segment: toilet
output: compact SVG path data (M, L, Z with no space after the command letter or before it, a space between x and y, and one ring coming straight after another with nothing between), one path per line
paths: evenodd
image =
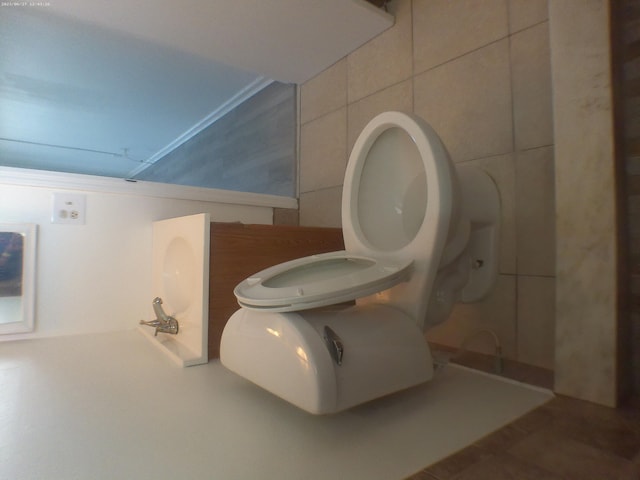
M234 291L241 308L228 320L221 339L220 358L226 368L313 415L333 413L425 382L433 378L433 363L423 332L447 319L455 303L480 301L491 289L496 280L500 210L499 194L493 180L483 171L468 165L454 166L438 135L422 118L399 112L385 112L373 118L358 137L347 164L342 197L342 222L345 250L310 256L270 267L242 281Z

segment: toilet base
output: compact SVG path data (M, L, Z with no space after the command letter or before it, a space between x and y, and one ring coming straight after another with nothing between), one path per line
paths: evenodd
M373 304L343 308L320 309L286 313L258 312L240 308L228 321L222 336L220 354L222 364L230 370L302 409L314 414L334 413L368 401L430 380L434 374L430 351L422 332L411 318L400 311L385 305Z

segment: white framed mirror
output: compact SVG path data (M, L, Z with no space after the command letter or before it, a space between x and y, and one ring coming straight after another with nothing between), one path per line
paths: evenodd
M0 223L0 334L22 333L33 331L34 325L35 276L37 224L26 224Z

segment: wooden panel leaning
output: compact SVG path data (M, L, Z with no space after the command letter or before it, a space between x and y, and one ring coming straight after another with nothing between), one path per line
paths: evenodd
M344 246L341 229L337 228L304 227L277 225L246 225L238 223L211 223L211 229L208 346L209 359L219 358L220 342L222 332L228 319L239 307L233 292L236 285L246 278L259 271L279 263L314 254L343 250Z

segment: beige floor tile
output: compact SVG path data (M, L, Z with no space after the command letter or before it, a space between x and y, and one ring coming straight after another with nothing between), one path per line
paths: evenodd
M429 467L422 472L425 474L432 475L432 477L424 477L425 478L435 478L439 480L449 480L472 465L476 464L488 456L491 456L487 452L474 446L471 446ZM410 480L419 480L423 477L414 476Z
M637 423L630 422L628 417L629 409L625 412L620 409L613 409L578 400L562 397L557 397L539 410L552 418L550 427L555 433L627 459L632 460L640 450L640 431L636 430ZM636 414L638 409L634 409Z
M507 454L497 454L478 463L466 469L452 479L455 480L563 480L563 477L555 474L550 471L519 459Z
M508 453L521 460L557 474L564 478L588 480L616 479L621 472L630 466L630 461L558 434L554 431L545 429L535 433L519 442L509 449Z

